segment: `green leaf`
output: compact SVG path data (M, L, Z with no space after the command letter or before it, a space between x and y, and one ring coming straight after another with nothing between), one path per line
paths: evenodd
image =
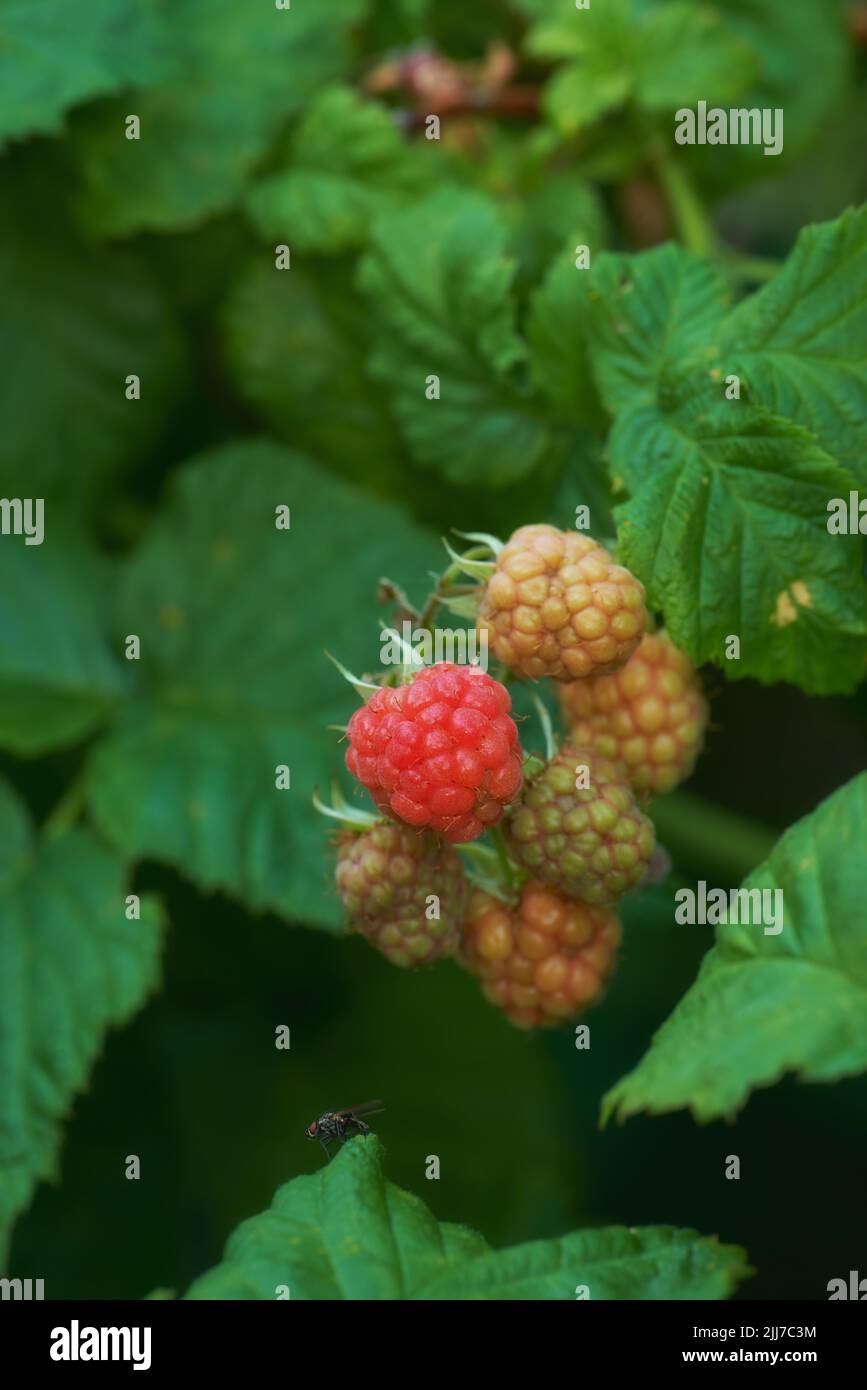
M31 846L32 832L28 815L23 805L7 780L3 777L0 781L0 890L4 889L8 881L16 874L22 863L26 862Z
M415 208L384 217L374 227L371 250L362 263L358 277L377 330L370 368L392 391L394 407L416 460L453 481L502 487L532 472L543 456L548 441L544 425L533 412L518 372L526 363L526 347L516 331L514 306L509 292L515 267L506 253L506 233L491 202L477 194L455 189L435 193ZM435 374L440 380L440 399L426 399L426 380Z
M766 926L725 923L716 928L716 944L704 960L698 978L656 1036L643 1060L605 1096L602 1115L623 1118L639 1111L660 1113L688 1106L699 1122L734 1115L753 1089L773 1084L788 1071L809 1082L831 1082L867 1069L867 966L863 938L863 904L867 885L863 847L867 833L867 773L861 773L783 835L767 859L743 883L743 890L782 894L782 931L767 933ZM764 899L772 909L775 898Z
M385 389L365 371L365 350L369 333L367 314L341 267L329 266L328 274L316 276L303 270L277 271L270 257L251 265L233 289L223 315L225 350L229 367L243 395L282 438L348 476L362 478L382 491L388 483L394 493L395 472L406 467ZM323 400L336 402L339 390L339 409L323 409Z
M58 527L50 501L45 513L45 535L41 545L27 546L24 536L3 538L0 556L0 746L20 755L35 755L79 740L104 720L123 691L124 681L119 662L109 648L107 602L112 577L110 566Z
M607 231L602 207L595 189L572 169L555 169L544 166L516 179L507 197L500 196L499 204L509 217L511 228L511 241L520 264L521 281L536 285L565 246L570 248L574 265L575 247L587 245L594 256L604 248Z
M626 411L617 419L608 445L612 470L633 495L617 512L621 559L646 585L651 606L663 610L671 638L699 665L710 660L722 665L728 635L740 637L740 659L725 662L729 677L753 676L765 682L789 680L812 694L851 690L863 676L867 634L867 602L859 538L828 534L826 505L829 497L849 495L850 479L802 428L739 402L721 400L721 386L711 387L684 402L680 383L668 414L644 405Z
M656 400L660 377L667 366L682 366L688 358L716 355L708 345L724 317L728 296L725 282L716 267L670 243L639 255L631 256L603 253L595 262L589 278L592 353L591 359L602 398L611 412Z
M641 111L666 111L692 104L702 97L712 103L733 99L746 87L756 68L751 48L731 30L718 10L681 0L650 4L643 0L608 0L583 12L561 4L562 15L546 16L532 27L527 37L527 49L533 57L570 60L553 76L545 92L545 107L552 121L564 134L572 135L630 101Z
M0 1045L0 1268L4 1267L12 1223L29 1202L38 1181L55 1176L62 1126L75 1096L85 1086L108 1029L126 1023L158 984L162 922L156 899L142 899L140 920L127 920L125 913L124 865L87 830L42 843L34 836L26 811L7 783L0 782Z
M139 262L129 254L90 247L75 234L57 203L56 186L34 197L31 181L53 174L52 165L35 165L26 171L26 193L9 175L4 183L0 235L0 414L3 420L3 448L0 457L0 487L5 495L52 496L63 502L64 511L80 510L103 485L106 475L138 457L152 443L177 392L183 362L180 338L163 298ZM126 399L128 375L140 378L140 400Z
M543 17L530 27L525 40L525 47L531 57L543 60L575 59L584 60L605 56L612 68L622 65L623 58L634 56L634 0L609 0L603 5L591 5L589 9L578 11L571 0L520 0L522 7Z
M223 1262L195 1281L185 1296L189 1299L272 1299L289 1296L293 1300L361 1299L368 1300L574 1300L577 1285L588 1284L591 1298L725 1298L749 1272L743 1251L691 1232L665 1227L593 1230L494 1252L475 1231L438 1221L420 1199L386 1181L382 1169L382 1148L375 1135L350 1141L336 1160L312 1176L300 1176L279 1189L269 1210L241 1224L228 1242Z
M607 418L600 402L591 363L590 334L590 313L586 277L589 272L576 268L572 249L553 262L541 284L532 296L526 331L531 353L532 378L537 387L548 398L557 419L586 422L604 433Z
M618 63L613 64L605 51L591 54L580 63L569 64L558 71L546 85L543 101L545 113L554 125L566 136L574 135L591 125L608 113L624 105L633 91L629 72Z
M867 204L832 221L805 228L780 274L732 313L720 334L720 348L726 371L742 376L748 395L776 413L791 418L813 431L826 449L851 470L862 486L867 486Z
M340 1156L316 1175L300 1177L278 1189L270 1210L242 1223L228 1243L223 1262L194 1283L185 1297L195 1299L275 1299L279 1285L289 1284L291 1299L394 1299L408 1297L456 1258L466 1259L488 1247L481 1237L455 1226L440 1227L423 1202L386 1181L382 1172L382 1150L375 1136L351 1142Z
M152 10L132 0L88 0L84 6L71 7L66 0L0 0L0 144L34 134L57 133L62 129L64 113L77 103L116 92L129 83L146 83L158 78L164 66L161 34Z
M408 42L417 41L419 27L427 29L431 0L374 0L368 16L365 36L367 49L374 52L394 45L397 41Z
M717 8L687 0L672 0L652 7L636 35L636 103L648 111L668 112L706 100L710 106L729 103L745 91L758 69L752 48L732 31L726 6Z
M542 18L528 33L526 46L530 56L541 59L571 59L549 80L544 93L544 107L550 119L564 134L572 135L624 104L633 95L636 60L635 35L630 0L613 0L608 4L577 13L574 6L561 6L562 14Z
M176 866L203 888L225 890L255 910L272 909L291 919L336 929L344 918L330 880L333 862L324 824L310 805L315 786L326 789L342 761L339 737L326 726L344 724L357 703L326 657L330 651L356 672L378 669L380 646L375 593L382 575L405 587L441 560L437 540L406 520L399 510L330 478L297 455L261 441L231 443L186 465L176 477L168 505L128 565L121 586L118 631L141 637L141 689L97 748L88 778L88 802L102 831L125 855L153 857ZM276 508L291 508L291 530L276 529ZM276 788L276 768L290 768L291 789Z
M620 1226L575 1232L558 1239L531 1242L502 1251L481 1254L468 1263L456 1264L415 1297L429 1299L492 1300L573 1300L580 1285L588 1287L590 1299L653 1300L718 1299L728 1297L750 1272L744 1251L734 1246L724 1246L693 1231L665 1226L627 1228Z
M171 44L173 67L169 80L88 114L78 124L75 138L84 187L80 214L97 233L122 236L138 230L166 230L191 226L238 198L246 180L287 118L298 113L325 82L339 76L347 61L350 24L361 14L361 0L329 0L327 7L314 0L297 0L290 9L279 10L271 3L243 7L234 0L159 0L159 7ZM141 118L141 139L125 139L125 117L132 112Z
M782 6L775 0L726 0L724 8L727 24L756 54L760 68L743 102L750 107L785 109L785 158L796 157L814 142L851 84L852 50L840 10L829 10L828 0L798 0L797 4ZM727 157L749 157L751 151L734 147L727 150Z
M247 206L257 230L268 240L288 243L293 251L330 255L363 245L373 216L416 195L430 182L437 155L424 140L413 149L405 142L388 110L379 104L362 101L352 89L337 87L323 92L311 107L294 139L288 168L268 176L253 187L247 197Z

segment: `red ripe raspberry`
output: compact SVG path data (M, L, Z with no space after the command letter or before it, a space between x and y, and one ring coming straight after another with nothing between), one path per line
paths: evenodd
M384 821L362 832L346 829L340 835L336 873L337 888L349 916L351 929L360 933L393 964L409 968L429 964L452 953L457 942L466 900L466 881L460 857L456 851L439 843L430 833ZM438 912L431 916L432 896L437 898Z
M566 682L622 667L636 649L646 627L646 615L643 585L626 569L615 562L606 550L589 536L541 524L522 527L515 532L497 557L495 571L487 584L481 601L478 626L487 631L495 656L514 672L534 680L548 676Z
M614 967L622 929L615 913L570 899L538 882L525 883L518 906L512 907L481 891L473 893L459 951L459 961L482 981L483 994L515 1024L522 1028L551 1027L577 1016L598 999Z
M441 663L418 672L407 686L378 690L366 705L353 714L348 727L347 769L367 788L381 812L413 826L430 828L451 843L472 841L501 819L504 809L521 788L523 759L514 721L510 717L511 700L506 688L477 667Z
M648 795L669 792L691 774L702 746L709 713L699 678L686 655L677 648L665 632L645 636L637 651L619 672L565 685L560 689L564 713L572 729L572 741L591 748L607 758L621 762L635 790Z

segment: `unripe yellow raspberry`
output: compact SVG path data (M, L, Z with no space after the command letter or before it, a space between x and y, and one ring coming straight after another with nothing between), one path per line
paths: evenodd
M709 711L698 676L685 654L662 632L646 635L634 655L620 671L561 687L563 713L570 727L571 740L623 765L634 789L647 796L670 791L690 775L703 745Z
M496 657L515 673L534 680L549 677L565 682L620 669L634 652L646 628L646 615L643 586L629 571L615 562L605 549L589 536L541 524L518 528L498 555L495 570L484 591L478 621Z
M515 1025L526 1029L556 1026L575 1018L598 999L613 970L621 934L620 922L614 913L570 899L548 887L531 881L524 885L519 903L513 907L478 889L472 896L458 955L459 962L481 981L484 994Z

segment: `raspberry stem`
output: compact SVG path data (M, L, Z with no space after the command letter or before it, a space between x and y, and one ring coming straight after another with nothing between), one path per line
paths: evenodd
M397 606L393 620L396 624L405 618L417 623L421 615L418 610L411 602L403 589L397 584L384 576L380 581L377 591L377 602L384 604L394 602Z
M649 151L658 179L666 198L680 238L684 246L695 255L711 257L717 253L718 247L716 232L693 185L692 181L682 162L673 158L663 143L659 141L653 143Z
M458 851L463 859L469 863L467 877L474 886L494 896L507 900L513 897L502 880L502 873L500 855L489 845L476 841L460 845Z
M550 714L536 691L531 691L530 696L540 720L545 741L546 761L553 759L557 750Z
M468 575L475 580L487 579L493 570L493 563L475 558L477 554L490 553L494 546L486 540L468 550L463 557L457 554L444 537L443 542L452 562L435 581L435 586L428 599L418 622L418 627L429 631L438 608L446 599L456 595L463 597L476 593L476 585L468 586L454 584L463 575Z
M517 891L517 870L510 859L507 850L505 841L499 827L494 827L491 834L502 880L505 887L510 897Z

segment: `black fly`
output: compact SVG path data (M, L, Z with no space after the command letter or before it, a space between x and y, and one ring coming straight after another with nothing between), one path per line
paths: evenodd
M330 1162L329 1144L337 1139L344 1140L356 1134L365 1134L371 1132L369 1126L359 1117L366 1114L377 1113L384 1108L380 1100L373 1100L339 1110L325 1112L316 1120L312 1121L305 1131L307 1138L318 1139Z

